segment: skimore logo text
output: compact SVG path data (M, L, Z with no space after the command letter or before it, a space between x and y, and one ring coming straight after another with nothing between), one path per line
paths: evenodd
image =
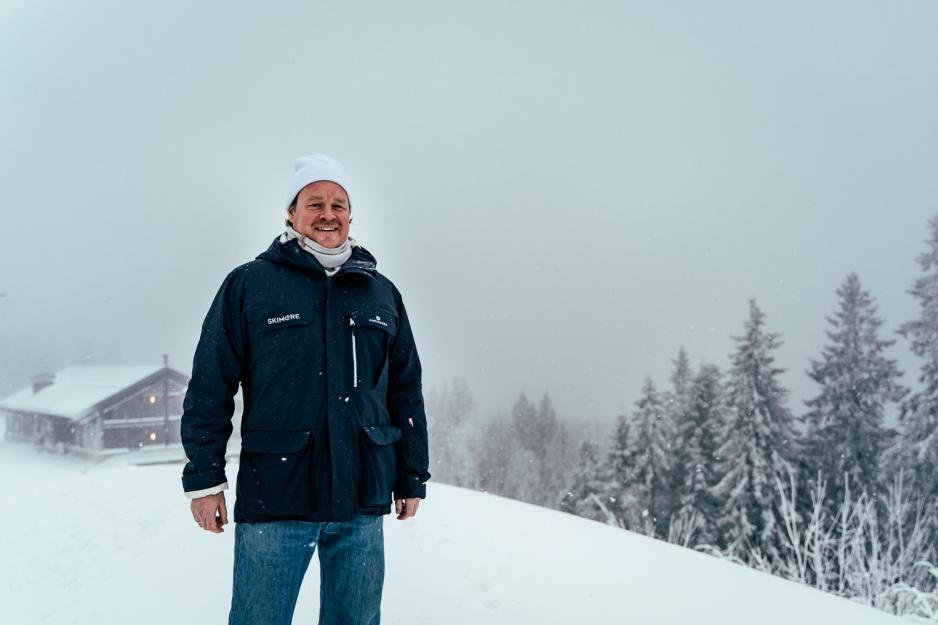
M292 320L300 320L300 313L293 313L277 317L272 317L267 319L267 325L273 325L281 323Z

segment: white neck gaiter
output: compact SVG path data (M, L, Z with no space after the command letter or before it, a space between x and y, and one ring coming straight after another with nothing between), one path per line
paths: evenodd
M293 239L297 239L301 248L316 257L325 270L327 275L331 277L348 259L351 255L353 247L359 244L349 235L342 244L335 248L328 248L317 243L310 238L294 230L291 226L287 225L285 231L280 237L280 243L285 243Z

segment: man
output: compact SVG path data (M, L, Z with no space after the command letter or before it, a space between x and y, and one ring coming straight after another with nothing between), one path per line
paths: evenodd
M376 258L350 236L351 184L340 162L319 153L297 160L285 200L288 227L261 255L229 272L209 309L196 350L181 423L182 440L188 460L181 477L195 521L205 530L219 534L227 523L225 457L238 385L243 391L242 441L234 510L235 548L230 625L290 625L304 573L317 546L321 565L320 625L379 624L384 572L383 517L391 512L392 493L398 521L415 516L429 478L426 421L421 385L421 367L404 304L395 285L376 270Z

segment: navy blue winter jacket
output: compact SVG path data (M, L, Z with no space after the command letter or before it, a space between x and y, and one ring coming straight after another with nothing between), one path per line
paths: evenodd
M318 261L292 240L282 244L276 238L265 252L230 272L218 291L203 324L181 418L181 437L188 460L181 479L186 492L213 487L225 481L225 448L233 428L234 397L240 383L245 401L241 429L242 446L234 511L234 522L285 519L336 521L351 519L356 514L390 514L392 498L425 497L425 482L429 479L426 417L421 385L421 365L401 295L391 281L376 271L375 257L362 246L354 246L350 259L330 278Z

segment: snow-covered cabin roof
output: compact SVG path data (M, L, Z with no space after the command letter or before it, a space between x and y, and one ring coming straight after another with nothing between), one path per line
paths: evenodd
M0 401L0 410L26 412L65 417L76 420L80 419L92 412L98 405L114 395L138 383L162 370L164 366L70 366L56 372L52 383L34 392L32 384Z

